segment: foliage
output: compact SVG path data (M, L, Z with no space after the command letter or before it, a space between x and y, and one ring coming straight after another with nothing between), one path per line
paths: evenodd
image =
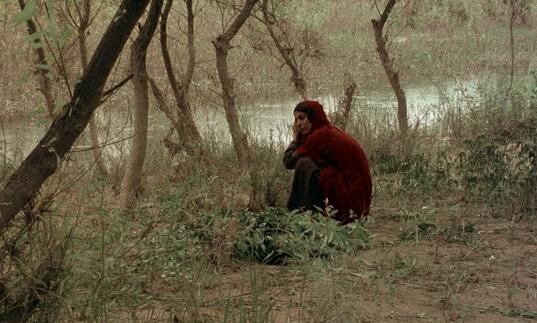
M440 231L442 235L448 242L468 242L472 235L477 231L474 223L469 223L459 219L455 216L451 216L448 225Z
M507 308L509 309L500 308L493 306L492 306L488 308L488 310L493 312L497 312L504 315L508 317L518 318L537 319L537 312L525 309L515 308Z
M315 0L315 1L307 0L309 1L293 1L286 4L282 9L284 17L288 18L292 18L292 20L296 25L306 29L318 30L323 24L327 22L330 14L331 5L324 1Z
M426 222L421 222L416 225L412 230L407 231L403 231L400 235L400 240L403 241L416 241L421 240L431 233L432 233L437 230L436 229L436 225L432 223Z
M439 121L428 128L420 129L414 139L414 151L410 160L402 159L392 147L382 150L374 150L371 156L373 171L377 177L382 177L382 184L377 187L393 194L406 193L424 193L428 195L438 192L459 192L464 194L466 200L482 201L490 205L504 205L515 201L521 210L535 208L535 185L537 181L537 144L535 140L537 134L536 99L537 77L531 72L529 77L518 82L512 89L508 90L505 83L480 85L473 96L469 96L455 106L448 105L447 111L439 117ZM431 136L439 138L434 143L424 139Z
M233 256L239 259L246 259L271 264L285 264L290 262L306 260L315 257L330 258L340 254L347 253L360 249L367 248L369 244L369 236L367 231L360 223L356 223L343 226L335 220L324 217L318 213L304 212L305 213L289 212L280 208L270 208L260 213L245 212L239 215L239 219L242 228L234 243Z

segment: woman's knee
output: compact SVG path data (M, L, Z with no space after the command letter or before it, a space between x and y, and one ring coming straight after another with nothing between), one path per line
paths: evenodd
M295 170L298 169L315 169L319 168L317 164L311 158L307 157L300 157L297 161L295 166Z

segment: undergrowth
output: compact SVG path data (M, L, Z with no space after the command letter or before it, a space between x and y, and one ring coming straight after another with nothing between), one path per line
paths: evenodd
M255 160L262 170L257 186L265 196L266 208L255 212L245 209L244 197L252 184L244 173L236 168L232 152L220 149L213 159L188 161L172 175L159 171L173 163L153 155L154 164L145 187L153 188L134 212L123 214L114 209L113 198L102 184L91 178L81 190L73 188L69 199L59 200L33 232L16 238L16 244L4 245L3 253L15 251L20 254L28 253L27 259L18 257L36 265L47 253L37 253L41 244L53 245L71 235L65 271L53 300L38 312L41 317L55 320L59 317L71 319L105 321L126 319L115 315L135 313L167 291L175 297L183 297L172 304L185 307L193 300L201 300L188 310L199 314L204 296L200 295L214 275L252 264L305 266L317 260L330 260L346 255L352 257L373 243L366 224L356 223L344 226L319 214L292 212L283 209L291 175L283 169L280 145L260 145L256 147ZM537 134L537 78L534 73L523 82L517 83L509 92L504 83L482 86L476 97L463 104L446 101L434 124L413 129L413 156L407 160L400 157L393 116L375 111L380 118L367 118L367 107L357 107L351 131L362 143L370 158L375 190L371 215L372 221L382 207L396 208L390 219L400 222L402 228L396 239L404 245L440 237L448 243L478 244L479 228L460 217L458 207L464 208L465 203L475 203L496 211L498 216L505 207L511 207L510 217L515 213L532 214L536 206L537 163L535 138ZM30 273L6 262L0 266L3 287L19 290ZM447 225L435 214L435 203L440 200L455 206ZM416 267L412 259L400 258L393 266L405 275ZM62 172L73 171L67 165Z

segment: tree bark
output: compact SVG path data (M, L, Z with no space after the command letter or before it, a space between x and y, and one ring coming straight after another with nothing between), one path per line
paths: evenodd
M49 77L48 76L48 70L44 67L48 66L43 48L41 42L40 38L36 38L32 41L35 45L34 49L36 56L36 68L35 72L38 74L40 87L39 89L45 99L46 108L48 116L50 120L54 120L55 115L54 111L55 105L55 100L52 91ZM37 31L36 27L32 19L28 19L26 23L27 23L27 29L30 36L36 33ZM26 5L24 0L18 0L19 5L22 11Z
M132 148L124 176L121 184L120 199L120 205L122 209L131 209L135 207L138 193L140 188L140 183L142 176L144 160L145 160L147 143L148 123L149 98L148 93L148 81L146 63L147 50L157 26L163 0L152 0L149 15L138 36L132 45L131 50L131 73L134 75L132 80L134 93L134 132Z
M4 231L13 220L17 213L33 198L47 178L55 172L64 156L69 150L76 139L86 127L93 112L98 107L104 86L109 75L132 30L148 4L149 0L123 0L119 8L102 38L89 64L88 69L76 87L71 101L64 106L59 114L52 123L49 129L35 148L11 176L0 190L0 232Z
M187 33L188 41L187 40L189 56L186 68L186 72L181 83L178 81L175 74L171 60L167 43L167 22L173 0L168 0L162 14L160 26L161 42L161 49L165 68L177 106L178 119L181 125L178 134L183 147L187 148L191 153L201 145L201 137L193 118L191 105L188 96L189 88L193 76L195 65L194 28L194 18L191 0L186 0L188 14L187 19L188 29Z
M374 34L377 47L377 51L385 72L397 99L398 105L397 112L399 129L401 133L403 155L407 156L408 152L407 150L408 132L409 128L408 123L406 95L400 83L398 72L394 71L393 63L386 46L386 38L383 34L383 29L389 15L397 0L389 0L384 10L379 19L374 19L371 21L373 26Z
M252 165L252 155L248 144L247 135L241 129L237 110L235 106L235 101L233 87L233 81L229 75L227 61L231 41L250 15L257 0L246 0L245 5L227 29L213 40L213 44L216 52L216 61L217 69L222 88L222 98L226 117L229 127L234 147L240 166L247 171L251 182L251 190L249 196L249 208L254 210L260 208L261 204L261 196L259 187L260 183L259 169Z
M515 67L514 63L515 61L514 37L514 22L516 15L516 0L509 0L510 9L511 9L510 15L509 28L510 50L511 57L510 66L510 77L509 81L508 94L510 95L512 89L514 77Z
M78 28L78 37L82 68L84 73L87 69L88 63L87 45L86 32L89 27L91 11L91 4L90 0L84 0L83 7ZM89 130L91 143L94 148L92 151L97 169L102 177L107 178L109 177L106 165L101 155L104 148L99 148L100 144L98 126L95 118L95 114L92 114L89 121Z
M357 87L357 83L354 80L349 74L345 74L345 86L344 93L342 97L338 103L338 110L336 114L336 118L333 121L337 126L343 130L346 130L351 113L353 98Z
M182 127L178 118L174 113L174 110L167 104L161 89L160 89L156 83L152 78L148 78L148 80L152 90L152 92L157 102L158 108L163 112L170 122L173 128L178 134L182 131Z
M300 68L296 60L292 54L292 50L286 50L282 44L282 40L278 38L272 26L275 18L270 16L268 10L268 0L263 0L262 8L263 18L263 22L267 29L271 38L284 61L291 71L292 75L291 79L294 85L296 91L303 101L308 99L307 88L307 83L304 78L303 73Z
M241 166L246 168L249 164L250 160L250 153L246 134L241 129L235 102L233 86L233 81L229 75L227 61L227 57L230 47L230 42L237 33L251 13L257 0L246 0L245 4L238 15L227 29L212 41L216 51L216 64L218 73L222 88L222 96L226 119L228 123L235 151Z

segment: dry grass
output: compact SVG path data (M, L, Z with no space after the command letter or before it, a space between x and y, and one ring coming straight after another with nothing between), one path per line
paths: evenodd
M178 280L156 277L146 283L147 300L130 309L129 319L144 322L163 322L171 320L194 322L339 322L462 321L513 322L534 318L537 312L535 260L532 254L537 244L535 237L535 217L524 217L516 223L504 217L493 217L479 205L450 206L453 201L443 201L447 206L435 208L435 222L438 230L418 242L400 240L400 231L418 224L416 220L401 221L393 217L391 208L373 208L372 221L367 226L374 235L374 243L370 249L332 261L316 260L300 265L278 267L244 263L214 271L199 263ZM470 222L476 230L457 240L448 239L450 231L456 230L450 222L453 217L458 226ZM109 319L116 322L125 315L121 308L109 312ZM70 319L76 319L76 312Z

